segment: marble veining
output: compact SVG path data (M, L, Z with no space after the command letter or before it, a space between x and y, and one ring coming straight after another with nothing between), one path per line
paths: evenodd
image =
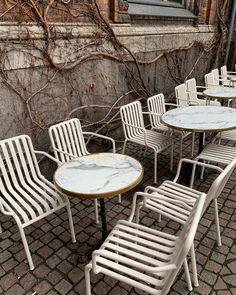
M183 130L200 131L221 131L236 128L236 109L232 108L225 107L219 106L188 106L190 107L179 108L171 110L162 115L162 122L168 126L171 127Z
M203 94L208 97L215 98L227 99L231 99L236 98L236 88L232 87L216 87L214 88L210 88L203 91Z
M64 164L58 168L54 175L54 180L57 185L64 190L74 193L89 195L98 194L105 194L110 192L119 190L128 186L137 180L142 175L143 171L142 165L136 160L126 155L109 153L99 153L80 157Z

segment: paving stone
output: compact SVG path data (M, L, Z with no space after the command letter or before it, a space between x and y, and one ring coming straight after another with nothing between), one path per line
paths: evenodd
M32 289L35 291L36 291L37 295L43 295L47 294L49 290L50 290L52 286L45 280L42 281Z
M17 278L14 274L10 273L1 278L0 283L1 288L6 291L8 289L12 286L17 282Z
M227 284L231 286L236 287L236 283L235 274L231 275L227 275L223 277L223 279Z
M32 288L34 284L35 285L37 281L37 279L30 273L26 274L22 279L21 277L20 282L21 286L25 289L23 290L28 290Z
M67 281L67 280L64 279L60 281L55 287L55 289L56 289L58 293L63 295L70 291L72 288L73 287L72 284Z
M17 295L25 295L25 291L24 290L20 285L16 284L14 285L9 289L8 290L4 295L14 295L12 294Z

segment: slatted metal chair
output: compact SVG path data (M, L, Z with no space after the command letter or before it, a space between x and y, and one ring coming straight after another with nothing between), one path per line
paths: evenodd
M161 117L166 111L166 106L172 107L177 107L177 105L175 104L169 103L165 103L164 95L161 93L148 98L147 101L148 108L150 121L152 130L156 131L161 132L169 136L171 136L172 132L180 137L180 153L179 157L182 158L182 147L183 139L187 137L187 136L191 134L191 132L182 131L171 129L165 125L161 122ZM193 138L193 140L192 144L194 144L194 134L192 134ZM193 146L192 149L193 151Z
M69 200L67 196L58 192L53 184L46 179L41 173L38 164L36 156L37 154L41 154L50 158L58 163L59 161L55 159L46 153L34 150L30 137L26 135L23 135L0 141L0 212L5 215L13 217L18 227L28 262L30 270L34 270L34 266L25 234L24 228L64 207L67 207L70 229L72 238L72 242L76 242L72 218Z
M203 193L196 201L186 222L178 236L172 235L144 226L132 222L132 217L128 221L120 220L113 229L99 250L93 251L92 260L85 268L86 295L91 295L90 276L90 270L92 269L94 274L102 273L150 294L163 295L168 293L182 265L184 266L188 287L191 292L192 288L186 257L192 245L197 228L202 212L205 200L205 196ZM138 195L143 193L136 193L134 201Z
M204 211L212 201L214 201L215 211L215 218L217 234L217 240L219 247L221 244L220 231L218 215L218 210L217 199L235 168L236 166L236 157L223 169L217 166L188 159L180 159L176 175L173 181L165 181L157 188L150 186L146 188L145 193L148 193L140 203L137 210L137 221L139 218L139 210L142 208L147 208L183 224L185 223L192 209L194 202L198 199L202 192L199 191L192 188L195 174L196 166L205 167L218 171L220 173L213 182L207 193L206 202L204 206ZM188 163L192 164L192 172L191 176L190 187L176 183L178 181L183 163Z
M221 143L221 140L225 140L235 142L236 144L236 129L232 129L234 130L229 130L217 133L216 138L217 140L218 138L218 142Z
M233 86L235 85L231 83L230 78L232 77L236 77L236 72L230 71L228 71L226 65L225 65L221 67L220 70L221 76L223 81L223 85L226 86Z
M202 192L192 188L195 176L196 166L205 167L212 169L220 173L215 179L211 185L206 195L206 199L203 211L204 213L211 202L214 202L215 216L215 220L218 246L222 246L221 240L217 199L221 193L236 166L236 157L224 170L220 167L188 159L180 159L176 175L173 181L165 181L158 187L148 186L143 194L143 198L137 207L136 214L136 220L139 222L140 210L145 208L166 217L183 225L186 223L196 201L201 196ZM192 172L191 176L190 187L177 183L178 181L183 163L187 163L192 164ZM194 285L198 287L198 282L197 271L194 246L191 250L192 266ZM133 217L136 212L132 212Z
M88 135L94 137L98 137L110 141L112 145L113 151L115 154L115 142L112 138L95 133L91 132L83 132L81 126L79 119L74 118L69 120L68 120L52 126L49 129L49 135L53 151L56 159L63 163L75 158L89 154L86 145L84 138L84 135ZM94 200L95 215L96 223L98 223L98 206L97 199ZM121 201L121 197L119 194L119 202Z
M186 80L185 84L186 84L187 91L190 101L195 101L200 105L207 105L205 104L220 106L220 102L216 101L218 100L212 101L207 102L207 100L205 99L199 99L198 96L203 97L203 92L199 91L199 89L203 89L206 87L202 86L197 86L196 84L196 80L195 78L191 78L193 79Z
M168 136L155 131L146 129L144 123L143 114L150 114L147 112L142 112L141 104L138 100L129 104L125 105L120 108L120 112L125 138L123 149L124 154L126 147L128 141L136 143L147 148L151 148L154 152L154 182L157 183L157 154L161 152L170 147L171 147L170 158L170 168L172 171L173 161L173 150L172 139Z

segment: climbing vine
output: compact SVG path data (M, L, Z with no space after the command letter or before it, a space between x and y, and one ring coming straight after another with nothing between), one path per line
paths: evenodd
M76 116L80 118L84 128L89 128L96 132L108 133L119 125L119 110L121 105L135 99L144 100L159 88L150 86L151 82L145 77L150 67L159 65L161 69L165 68L165 72L160 70L159 75L165 77L167 72L173 86L181 83L195 73L198 66L206 56L211 58L208 70L212 67L216 67L220 64L227 36L227 23L230 0L218 0L217 20L217 32L210 43L192 42L184 47L177 47L161 53L157 51L154 57L136 54L118 38L111 25L102 13L97 0L64 1L52 0L4 0L0 6L0 22L15 22L6 33L0 47L0 80L15 98L21 102L24 114L19 120L25 121L38 131L47 130L50 125ZM179 60L185 61L188 54L192 52L196 47L199 54L192 63L190 68L186 67ZM85 22L92 25L86 27L88 37L82 36L83 28L74 26L78 22ZM52 23L56 21L65 21L64 25ZM108 66L110 72L104 71L104 63ZM169 100L173 97L173 93L168 93Z

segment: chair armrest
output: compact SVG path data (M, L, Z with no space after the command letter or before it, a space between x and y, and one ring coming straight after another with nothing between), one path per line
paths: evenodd
M163 113L147 112L142 112L142 114L146 114L155 116L159 117L163 115Z
M36 154L40 154L50 159L55 162L59 165L60 165L63 163L47 153L43 151L36 151L35 149L34 153Z
M172 103L165 103L166 106L172 106L179 107L179 105Z
M150 273L156 273L168 271L172 270L177 268L175 264L171 263L166 264L162 266L152 267L148 266L126 257L116 254L115 252L113 253L104 249L98 249L100 250L95 250L92 255L92 264L93 270L95 274L99 272L100 266L96 263L99 262L99 258L102 257L110 259L127 264L132 267L140 269Z
M113 138L102 135L92 132L81 132L85 135L91 135L93 138L94 136L97 137L111 141L113 150L113 153L117 152L116 151L115 142Z
M122 122L123 124L130 127L135 128L144 132L144 137L145 145L147 145L147 140L146 129L144 127L140 127L132 124L127 123L123 121Z
M191 180L194 177L195 173L195 169L197 165L202 167L206 167L217 171L221 173L223 170L223 169L217 166L210 164L208 164L194 160L186 159L187 158L182 158L179 162L175 178L174 178L173 182L177 182L180 175L181 170L183 162L184 163L189 163L193 165Z
M198 88L203 89L207 89L207 87L205 86L196 86L197 90Z
M78 158L78 156L75 156L69 153L56 148L52 148L53 151L57 151L57 152L70 157L73 158Z
M196 91L198 92L192 91L187 91L187 93L192 94L202 95L201 96L203 95L203 92L200 92Z

